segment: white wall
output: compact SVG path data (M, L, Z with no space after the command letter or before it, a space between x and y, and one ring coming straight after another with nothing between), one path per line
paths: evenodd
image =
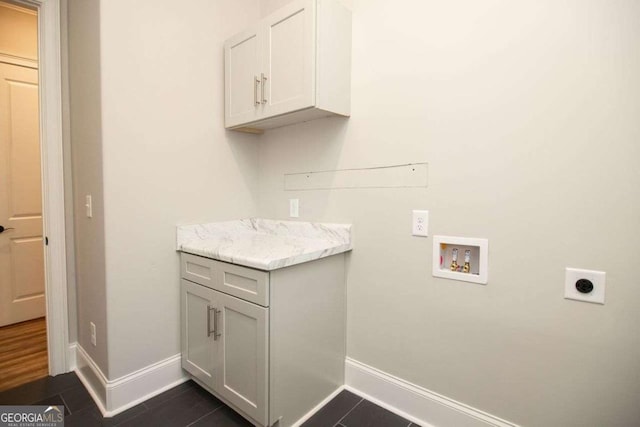
M258 160L255 136L226 132L223 125L223 41L259 18L258 0L190 1L148 0L142 1L110 0L101 2L101 63L106 272L109 363L110 379L116 378L179 353L179 267L175 244L175 224L232 219L256 214L255 200Z
M300 198L300 219L354 223L356 244L348 271L348 355L354 359L500 417L527 426L630 426L640 420L640 337L638 333L640 292L634 259L640 237L640 169L637 164L640 154L640 3L630 0L518 1L415 1L353 0L352 118L327 119L269 131L260 137L259 215L286 219L289 198ZM421 162L430 162L428 189L383 189L283 192L283 173ZM490 239L489 283L485 286L431 277L432 238L410 237L411 208L430 209L430 233ZM564 267L569 266L607 271L607 303L602 306L563 300ZM262 1L263 16L285 1Z

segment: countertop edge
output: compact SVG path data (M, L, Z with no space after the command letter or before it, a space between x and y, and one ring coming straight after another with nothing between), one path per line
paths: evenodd
M185 253L232 264L256 269L266 271L271 271L291 266L308 262L351 251L354 246L350 243L309 253L302 254L280 259L272 260L267 263L249 259L239 259L236 257L227 257L223 255L216 256L204 250L193 249L182 247L177 247L177 252Z

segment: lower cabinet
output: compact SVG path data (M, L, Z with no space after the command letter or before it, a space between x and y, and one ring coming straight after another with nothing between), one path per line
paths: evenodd
M181 280L183 339L182 345L183 367L204 385L211 388L235 407L263 425L267 425L268 363L268 309L223 293L183 279Z
M216 330L220 334L217 339L218 343L215 355L219 367L214 390L237 408L259 422L267 425L268 345L268 309L216 291L216 302L219 320Z
M344 258L343 254L267 272L184 253L181 257L181 303L182 367L201 385L255 425L265 427L287 427L293 425L344 384L346 288L344 282Z
M214 354L214 337L211 332L211 312L215 304L215 298L216 292L203 286L192 283L181 279L181 307L182 343L181 347L182 365L193 377L203 384L211 388L215 388L215 375L217 370L214 366L215 361Z

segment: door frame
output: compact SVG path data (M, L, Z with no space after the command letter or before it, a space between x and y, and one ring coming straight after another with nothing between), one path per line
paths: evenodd
M11 2L38 10L38 58L41 162L42 178L43 234L48 241L44 248L44 258L47 337L49 375L55 375L69 371L73 368L69 354L69 343L67 289L67 274L65 218L65 197L63 153L61 32L60 0L8 0Z

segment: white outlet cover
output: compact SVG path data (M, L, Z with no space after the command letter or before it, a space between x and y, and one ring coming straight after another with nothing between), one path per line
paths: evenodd
M295 218L299 217L299 199L289 199L289 216Z
M91 344L94 346L96 346L96 327L94 323L92 322L90 322L90 331L91 335L90 340L91 338Z
M425 210L413 210L412 221L412 235L417 236L424 237L428 237L428 228L429 212Z
M580 301L601 304L605 304L605 286L606 272L572 268L566 268L565 277L565 293L564 298ZM576 282L581 279L587 279L591 281L594 287L590 293L586 294L579 292L576 288Z
M92 218L92 196L90 195L86 195L85 199L86 217L88 218Z

